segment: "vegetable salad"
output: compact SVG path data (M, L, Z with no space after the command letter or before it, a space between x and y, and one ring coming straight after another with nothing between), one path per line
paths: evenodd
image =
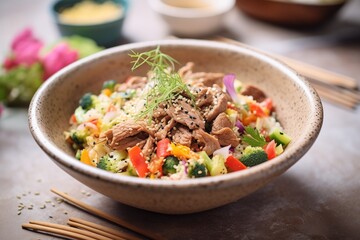
M150 68L147 76L132 76L122 83L113 80L105 81L99 94L87 93L80 99L79 104L70 118L70 127L65 133L66 140L76 152L75 157L85 164L118 174L154 179L169 179L176 180L220 175L243 170L271 160L282 153L291 140L277 120L273 100L257 87L242 84L234 74L195 72L193 63L188 63L177 71L175 69L176 60L161 52L159 48L143 53L133 53L129 56L134 58L134 69L147 64Z

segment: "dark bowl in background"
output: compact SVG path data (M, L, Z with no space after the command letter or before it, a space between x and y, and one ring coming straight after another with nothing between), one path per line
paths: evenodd
M58 0L54 2L51 10L53 14L56 24L62 36L78 35L92 39L100 46L109 47L116 45L121 37L122 26L127 13L129 3L128 0L110 0L113 2L121 6L123 10L122 14L117 19L97 24L70 24L61 22L59 18L59 14L63 9L71 7L78 3L84 0ZM92 0L95 2L101 3L106 1L104 0Z
M236 4L239 9L246 14L255 18L268 22L286 26L297 27L305 27L318 26L332 19L340 9L344 6L347 1L339 1L335 3L321 3L317 4L311 3L305 3L285 1L263 0L237 0Z

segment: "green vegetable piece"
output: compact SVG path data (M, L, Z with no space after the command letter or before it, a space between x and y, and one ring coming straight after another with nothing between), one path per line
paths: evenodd
M197 162L194 162L196 163L192 166L190 166L190 168L189 173L188 173L190 177L197 178L203 177L207 176L207 170L205 165L203 164L201 164Z
M255 147L262 147L266 145L267 143L264 137L260 134L258 130L253 128L249 126L245 127L245 135L244 135L242 140L250 145L250 146Z
M206 152L203 151L199 153L200 157L204 160L204 163L209 172L211 176L214 176L227 173L227 169L225 165L225 161L223 157L224 156L218 155L214 156L211 160L206 153Z
M164 175L168 175L176 173L176 169L173 167L176 166L179 164L179 159L174 156L169 156L167 157L166 157L162 167L162 170Z
M103 84L102 89L108 89L112 91L114 91L114 88L116 84L116 81L114 80L108 80L110 81L105 81Z
M82 108L82 109L87 110L89 110L92 106L93 102L92 95L91 93L87 93L80 99L79 103Z
M79 160L80 160L81 156L81 151L79 148L76 152L75 158Z
M86 141L86 137L89 135L88 130L87 132L84 128L84 130L74 130L70 132L70 136L74 143L78 145L82 145Z
M268 160L266 152L260 147L255 147L249 146L245 148L244 153L240 160L242 163L248 167L252 167L264 162L265 162Z
M100 158L99 162L97 163L97 167L101 169L115 173L119 172L128 165L127 164L127 163L123 161L124 159L127 155L122 152L123 151L117 152L114 151L114 152L108 154Z
M76 107L75 113L74 111L75 117L77 122L80 123L84 122L85 118L85 114L86 112L80 105L77 109Z
M277 144L283 144L281 145L285 146L290 143L291 139L291 137L286 134L279 129L280 128L275 128L270 134L270 139L271 139L275 140Z

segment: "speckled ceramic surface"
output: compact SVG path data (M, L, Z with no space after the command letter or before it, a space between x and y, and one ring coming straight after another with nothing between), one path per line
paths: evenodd
M197 212L221 206L239 199L260 188L285 171L303 156L314 142L318 135L322 124L323 112L320 99L312 87L293 71L282 64L266 56L245 48L219 43L197 40L166 40L154 42L148 42L125 45L107 50L77 62L62 70L48 80L38 91L32 101L29 111L29 122L31 133L38 144L51 158L60 167L79 181L99 192L125 204L155 212L180 214ZM103 81L111 79L122 81L132 74L129 53L131 49L139 52L145 50L154 48L159 44L162 50L184 64L188 61L193 61L196 65L195 70L204 71L218 71L226 73L235 73L240 80L246 83L250 82L264 90L273 99L278 114L278 118L287 132L293 139L283 154L272 160L249 169L220 176L180 181L158 180L153 180L124 176L119 176L81 163L74 158L74 154L64 140L63 132L69 127L68 120L82 95L87 92L98 92L101 88ZM141 69L134 74L144 75L147 69Z

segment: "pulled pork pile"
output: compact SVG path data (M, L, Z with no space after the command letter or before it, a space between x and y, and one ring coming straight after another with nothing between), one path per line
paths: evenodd
M209 155L221 147L230 145L235 148L239 143L239 137L233 130L233 125L225 113L228 103L232 99L222 90L224 73L193 72L194 63L188 63L178 71L179 75L188 86L195 99L192 99L184 94L179 95L170 101L161 103L153 113L151 121L143 120L127 120L116 125L102 134L100 138L105 140L111 149L122 150L136 145L142 148L142 152L147 158L151 158L151 154L155 152L155 148L158 140L165 138L169 138L172 142L186 146L197 152L203 150ZM143 88L147 82L147 78L139 77L133 77L120 87L130 89Z

